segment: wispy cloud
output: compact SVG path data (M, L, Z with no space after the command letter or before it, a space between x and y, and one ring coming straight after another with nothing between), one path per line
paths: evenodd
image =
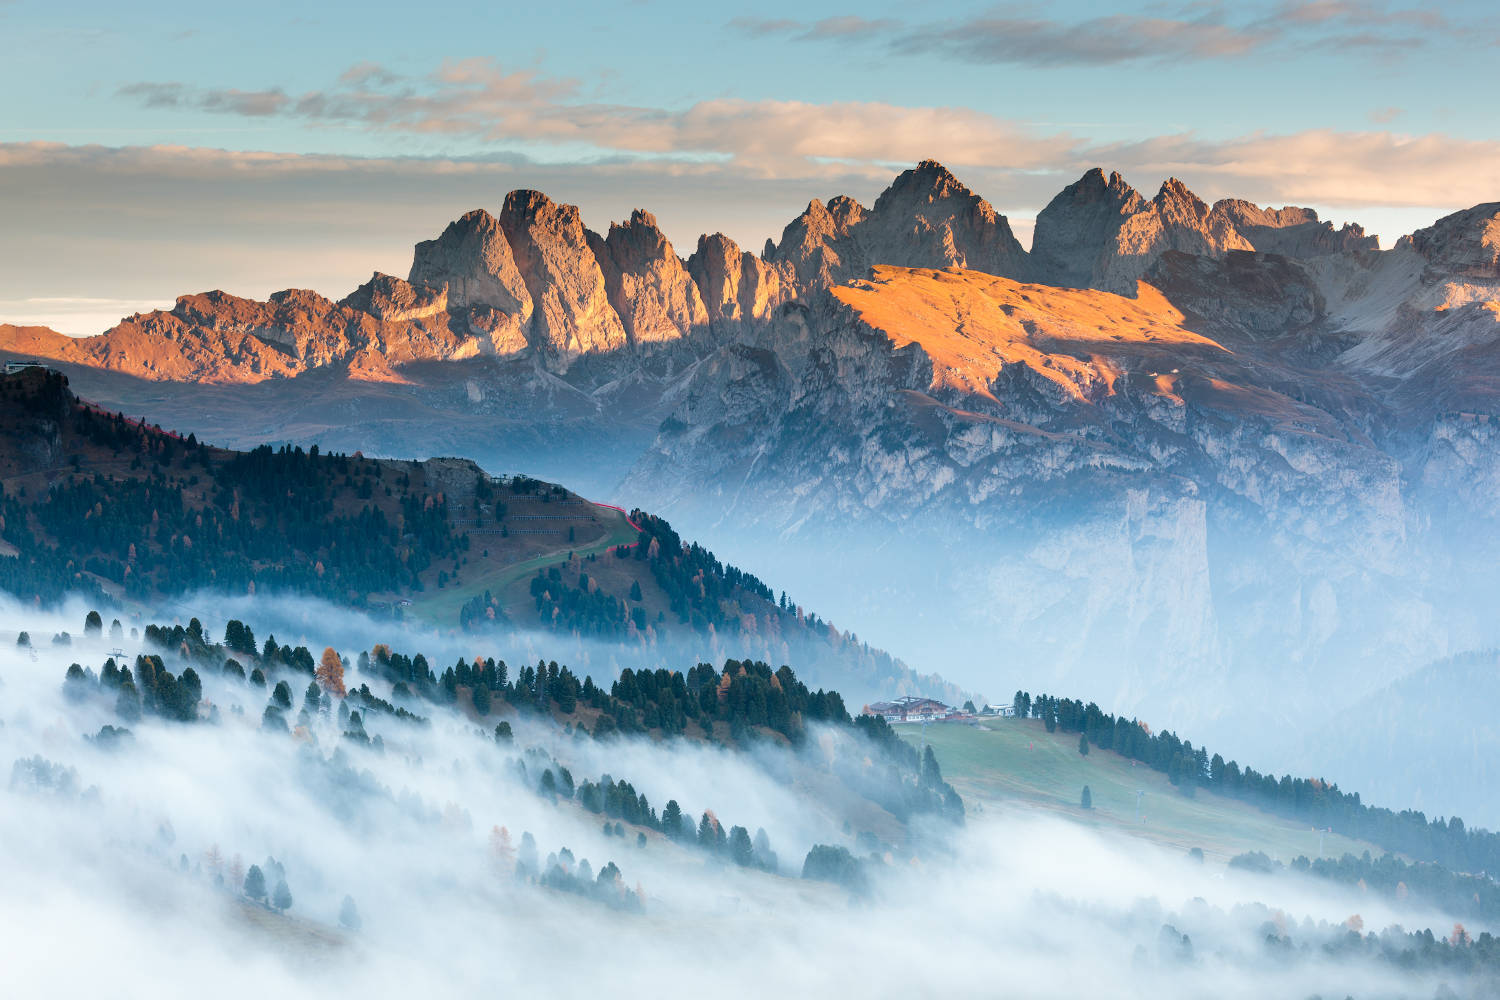
M327 88L301 93L194 87L178 82L138 82L120 88L117 94L149 108L217 113L251 117L281 116L319 125L352 125L374 130L536 148L572 147L601 155L728 159L742 168L773 174L805 169L813 159L897 162L918 160L940 147L957 161L1020 168L1041 166L1062 156L1070 141L1064 137L1026 136L1017 124L963 107L907 107L881 102L811 102L728 99L701 101L682 110L581 101L577 81L544 77L530 71L508 72L486 59L446 63L431 74L407 78L369 62L349 69Z
M1403 50L1457 37L1459 29L1441 12L1420 8L1394 8L1352 0L1308 0L1281 4L1265 15L1246 16L1239 8L1216 4L1201 4L1149 14L1114 14L1076 19L1055 18L1018 5L1005 5L973 17L922 21L870 20L851 15L814 20L737 18L729 22L729 29L748 38L795 41L875 44L891 55L936 56L978 64L1009 64L1039 67L1111 66L1128 63L1172 63L1242 57L1273 48L1318 47L1321 51L1362 49Z
M1053 181L1097 163L1146 175L1149 183L1170 174L1203 186L1205 195L1229 194L1331 205L1439 206L1473 204L1500 192L1500 142L1382 131L1318 130L1209 139L1191 132L1160 134L1128 142L1098 143L1061 129L1047 129L961 107L909 107L880 102L812 102L726 99L702 101L681 109L613 104L581 99L578 82L525 71L509 72L485 59L443 64L429 75L403 76L373 62L355 65L323 89L299 93L190 87L176 82L131 84L119 94L153 108L202 111L243 118L283 117L318 126L352 127L466 143L470 155L440 158L450 164L510 158L542 163L664 164L723 177L789 179L856 174L888 176L892 169L930 156L989 177L1027 174ZM1287 16L1324 19L1350 16L1351 4L1328 2L1311 11L1305 4ZM1187 35L1174 44L1211 47L1236 45L1211 33ZM276 154L243 154L261 157L262 169L277 169ZM1004 193L991 194L998 205L1017 204ZM320 161L296 160L298 171ZM18 147L3 147L0 163ZM1394 118L1395 108L1375 115Z

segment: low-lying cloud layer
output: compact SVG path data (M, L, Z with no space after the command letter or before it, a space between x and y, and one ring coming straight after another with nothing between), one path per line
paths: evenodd
M1273 881L1193 863L1153 847L1020 810L992 808L943 841L922 840L875 867L871 895L852 904L844 890L796 878L810 843L855 844L834 803L809 796L789 750L749 753L678 742L594 742L518 716L514 746L503 746L461 715L424 703L431 725L417 727L371 712L364 724L383 750L340 741L337 712L310 712L303 737L260 729L267 690L211 671L202 680L217 720L183 724L147 718L131 723L133 738L112 748L84 739L117 719L107 698L62 692L63 670L74 660L98 670L113 642L78 638L57 646L48 637L80 621L81 607L53 615L7 603L0 610L0 765L43 757L46 765L18 764L0 814L7 892L0 896L0 933L13 944L5 979L16 995L287 996L408 996L522 990L534 995L909 995L937 983L950 995L1075 996L1080 983L1108 983L1115 997L1434 994L1436 981L1371 961L1336 961L1315 949L1290 962L1265 950L1266 929L1310 942L1336 939L1353 913L1369 928L1421 921L1445 929L1444 917L1289 876ZM781 858L780 875L733 867L659 837L605 836L597 816L538 795L513 761L534 745L581 780L605 771L629 780L658 806L675 796L691 816L711 807L727 822L763 827ZM624 877L597 900L517 882L510 868L525 855L522 831L576 875L617 864ZM252 863L288 885L293 901L283 917L233 891ZM609 907L627 888L644 899L639 913ZM344 896L356 902L359 930L339 927ZM506 826L518 854L495 851L494 827ZM329 642L367 625L324 621ZM15 647L16 628L32 632L33 652Z

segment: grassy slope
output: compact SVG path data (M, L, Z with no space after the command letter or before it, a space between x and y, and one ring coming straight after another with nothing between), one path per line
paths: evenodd
M1018 800L1092 825L1120 829L1155 842L1185 850L1200 846L1207 856L1223 859L1256 849L1287 862L1297 855L1318 856L1319 835L1308 827L1201 789L1191 798L1182 795L1160 773L1093 746L1087 758L1078 753L1078 734L1048 733L1040 720L993 719L982 722L983 728L957 723L930 725L926 733L947 778L965 798L971 811L988 803ZM1375 856L1383 853L1380 847L1334 834L1324 836L1323 854L1333 856L1370 850ZM920 727L904 725L897 730L914 745L923 739ZM1094 808L1087 813L1078 806L1083 786L1089 785ZM1144 791L1141 808L1145 821L1136 822L1137 790Z
M503 606L525 613L530 600L524 586L518 592L511 586L520 580L528 582L537 570L566 562L571 553L583 558L591 554L600 554L617 545L634 543L638 536L623 514L612 509L591 505L580 509L577 520L555 523L575 527L575 542L558 541L566 536L514 536L503 540L493 535L476 535L472 538L468 564L463 568L462 583L441 588L431 587L421 595L413 595L413 614L441 627L456 627L460 608L471 598L488 590L501 599ZM575 508L558 505L522 504L509 497L509 506L518 513L571 511ZM545 551L537 552L518 547L515 542L530 538L533 546L545 546ZM511 602L523 595L525 600L520 606ZM482 555L487 548L491 555Z

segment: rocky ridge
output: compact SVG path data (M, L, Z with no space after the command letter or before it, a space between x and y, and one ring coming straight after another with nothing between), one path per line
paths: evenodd
M451 223L437 238L417 243L406 280L381 273L336 303L305 289L279 292L263 303L218 292L183 297L172 310L135 315L98 337L68 342L32 339L32 353L154 380L247 384L333 366L361 377L413 363L482 357L524 361L591 391L639 367L671 372L764 324L785 304L870 274L873 266L956 267L1065 287L1096 288L1128 295L1165 254L1175 252L1218 258L1237 250L1259 250L1299 259L1370 251L1374 243L1355 226L1336 231L1307 208L1261 209L1242 201L1221 201L1210 208L1174 178L1149 202L1116 175L1093 170L1059 194L1038 218L1033 252L1022 249L1004 217L934 160L900 173L869 209L842 195L824 204L817 199L756 257L721 234L704 235L689 258L680 258L650 213L640 210L602 235L585 228L576 207L554 203L539 191L512 191L497 216L476 209ZM0 346L22 347L13 332ZM682 364L650 363L663 354Z
M232 399L255 417L214 428L239 445L299 436L351 450L471 454L493 469L523 469L607 490L664 512L701 536L731 530L750 547L741 560L808 560L776 576L825 582L819 603L846 621L889 621L941 655L995 655L1048 669L1120 704L1177 710L1172 693L1218 683L1243 699L1247 677L1319 698L1318 677L1356 691L1411 663L1485 640L1489 596L1500 593L1493 519L1500 473L1500 204L1456 212L1383 252L1355 226L1336 230L1309 210L1205 202L1171 179L1149 201L1118 176L1090 170L1039 216L1032 252L1021 250L1004 219L935 163L905 171L869 210L848 197L813 203L757 256L721 234L703 236L683 261L646 211L599 234L538 192L512 192L497 217L473 211L416 249L407 280L379 274L338 303L296 290L261 303L209 292L78 342L35 330L0 329L0 345L62 362L86 394L189 430ZM177 383L168 401L105 374Z

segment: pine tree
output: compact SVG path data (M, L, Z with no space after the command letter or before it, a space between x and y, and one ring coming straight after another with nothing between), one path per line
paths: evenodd
M1090 787L1085 785L1082 791L1080 803L1082 809L1087 810L1092 810L1092 797Z
M339 922L341 926L350 931L357 931L361 928L362 922L352 896L346 895L343 900L339 913Z
M1082 756L1087 756L1089 753L1089 744L1086 734L1081 733L1079 738L1078 751Z
M711 812L706 810L703 814L697 832L697 840L699 847L709 850L715 850L717 843L716 831L718 826L718 822Z
M266 893L266 888L264 875L259 865L251 865L245 877L243 885L245 895L252 900L264 900Z
M754 857L753 848L749 834L745 827L738 825L732 828L729 841L730 854L735 863L742 867L748 867L753 863Z
M284 878L278 881L272 896L272 905L279 911L284 912L293 906L293 897Z
M662 829L666 836L674 840L680 839L682 835L682 823L683 817L681 809L676 800L672 799L668 801L661 814Z

